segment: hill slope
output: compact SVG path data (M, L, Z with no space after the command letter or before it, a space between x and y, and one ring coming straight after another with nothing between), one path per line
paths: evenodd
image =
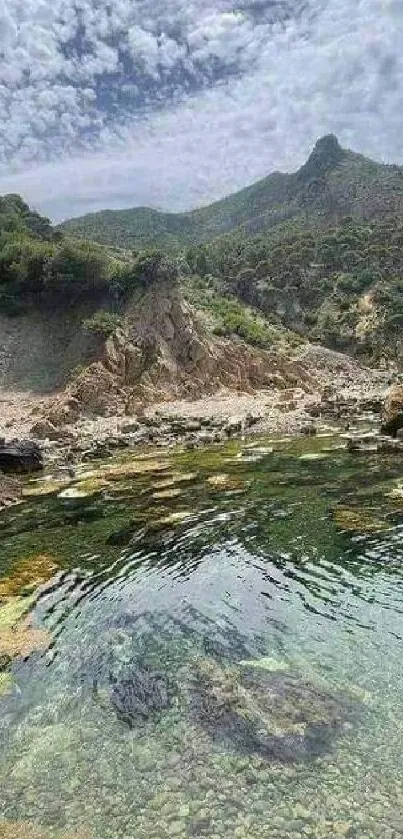
M281 225L327 226L336 223L345 215L364 221L403 213L403 168L374 162L354 152L343 149L334 135L327 135L318 141L306 163L294 174L273 173L262 180L230 196L205 207L186 213L162 213L145 207L118 211L108 210L65 221L60 227L65 232L109 245L130 248L143 248L152 246L178 248L202 243L240 228L249 234L271 229Z

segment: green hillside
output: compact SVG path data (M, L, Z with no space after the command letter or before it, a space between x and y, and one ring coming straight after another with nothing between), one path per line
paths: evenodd
M220 295L232 297L260 312L273 323L334 349L361 356L365 361L377 364L382 359L394 359L403 362L403 216L362 222L346 217L339 225L325 229L319 227L296 230L277 238L265 233L255 237L238 237L234 234L188 250L186 262L188 273L202 275L204 286L212 285Z
M39 306L72 307L85 301L93 315L90 328L105 335L117 326L122 305L147 286L169 278L181 284L184 293L213 334L241 337L254 346L267 347L280 341L290 347L308 339L357 356L374 365L384 361L403 362L403 168L375 163L352 152L343 150L332 135L319 140L305 165L293 175L275 174L238 193L208 207L184 215L164 214L145 209L101 213L71 222L57 229L27 206L19 196L0 197L0 313L17 314ZM159 244L159 250L150 250L150 243Z
M356 153L343 149L332 134L319 139L307 162L294 174L275 173L229 197L188 213L162 213L145 207L115 211L107 210L67 221L60 226L63 231L109 245L125 248L159 247L177 249L206 242L216 237L235 231L249 235L280 227L324 227L337 223L346 215L364 221L403 213L403 168L374 162Z

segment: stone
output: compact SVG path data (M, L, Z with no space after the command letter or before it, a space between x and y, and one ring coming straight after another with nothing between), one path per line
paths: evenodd
M117 717L131 727L140 721L148 718L154 713L168 708L172 701L172 694L167 681L162 674L146 669L137 669L131 675L121 679L116 679L112 686L110 697L112 706L116 713Z
M36 825L27 821L22 821L16 822L10 821L0 818L0 835L1 839L50 839L54 835L53 831L42 829ZM59 839L93 839L93 834L83 826L73 833L67 833L63 832L58 835Z
M31 426L30 433L32 437L40 440L63 441L72 440L75 436L75 432L72 430L62 426L57 428L47 417L39 420Z
M272 672L289 670L289 666L286 661L267 656L257 659L243 660L239 662L240 666L260 668Z
M242 419L238 418L230 418L225 427L225 432L228 437L233 436L242 432L243 428L243 424Z
M178 820L176 820L169 823L169 835L172 836L178 836L182 835L185 831L185 824Z
M254 666L230 667L221 667L214 660L206 658L197 662L190 692L190 709L195 719L215 741L220 741L240 755L255 755L261 757L265 762L290 764L314 760L332 750L334 739L348 727L360 706L358 700L344 694L325 690L322 686L310 682L305 674L290 670L273 671Z
M57 429L55 425L45 418L46 419L41 419L34 423L30 429L30 433L34 438L43 440L48 439L53 440L58 439L59 433L59 429Z
M403 385L394 385L388 390L385 401L382 414L382 420L381 433L395 437L399 429L403 428Z
M245 427L250 428L259 423L259 422L262 418L262 417L261 413L256 415L249 412L245 417Z
M132 422L126 423L121 426L121 430L123 434L131 434L136 432L141 428L141 424L137 421L133 420Z
M317 429L315 425L311 424L307 424L302 426L300 430L302 435L309 436L315 436L317 433Z
M7 477L0 473L0 508L3 507L8 506L18 501L22 494L22 486L15 478Z
M183 424L182 429L185 433L191 432L189 433L197 432L201 430L201 422L198 420L189 420Z
M43 469L43 459L40 447L34 442L30 440L15 440L8 443L3 441L0 445L0 470L6 473L32 473Z

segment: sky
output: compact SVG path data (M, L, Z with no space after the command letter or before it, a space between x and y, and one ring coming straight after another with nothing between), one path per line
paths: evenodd
M383 161L403 163L403 0L0 0L0 192L18 192L37 209L57 220L104 208L120 208L142 205L177 211L199 206L241 188L274 170L292 171L304 162L317 138L332 131L343 145Z

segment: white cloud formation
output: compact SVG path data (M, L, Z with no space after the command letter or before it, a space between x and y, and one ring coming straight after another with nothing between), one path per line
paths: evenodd
M319 135L334 130L343 143L378 158L402 162L403 96L403 3L399 0L314 0L308 4L277 0L152 0L116 0L109 6L97 0L0 0L0 162L0 191L21 191L32 203L57 218L107 206L151 205L179 209L210 200L245 184L275 168L291 169L300 164Z

